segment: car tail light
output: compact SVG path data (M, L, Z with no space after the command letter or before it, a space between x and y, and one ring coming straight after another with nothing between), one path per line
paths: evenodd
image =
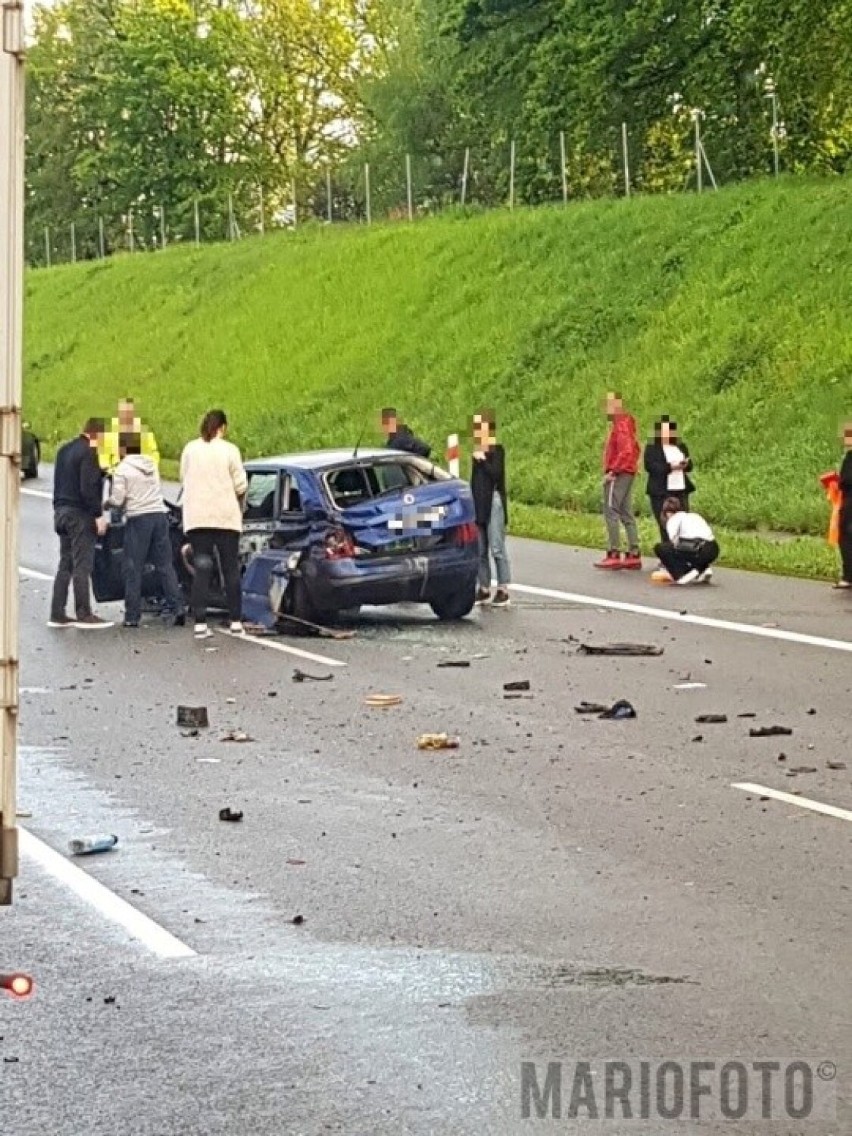
M5 989L14 999L23 1000L27 998L32 994L34 987L34 982L29 976L18 973L16 974L4 974L0 975L0 989Z
M469 522L457 527L455 531L456 541L458 545L464 546L478 541L478 529L476 523Z
M343 530L335 530L326 537L325 548L325 557L334 560L352 558L356 556L356 547L350 536Z

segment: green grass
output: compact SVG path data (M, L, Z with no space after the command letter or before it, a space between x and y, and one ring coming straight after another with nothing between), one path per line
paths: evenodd
M495 407L509 460L514 532L599 545L598 505L602 438L601 397L608 388L622 391L646 436L660 413L676 417L696 459L697 507L719 526L727 563L820 576L833 573L834 555L818 539L776 542L741 534L763 529L817 537L826 530L827 511L817 477L838 462L838 423L852 415L852 287L847 236L852 228L852 182L839 180L749 184L707 195L574 204L569 208L448 216L411 225L317 228L198 250L187 248L31 273L27 279L25 412L49 444L69 435L89 413L110 413L120 394L134 393L168 456L175 457L208 407L222 403L231 416L233 436L248 456L323 445L377 441L376 413L381 404L398 404L417 431L441 448L447 432L466 432L471 411L482 405Z

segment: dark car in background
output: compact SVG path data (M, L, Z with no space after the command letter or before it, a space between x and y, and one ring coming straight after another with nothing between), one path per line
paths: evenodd
M474 605L478 559L478 536L470 487L427 460L409 454L384 449L356 452L332 450L247 461L248 486L240 551L243 576L243 615L246 620L272 629L282 614L317 623L333 621L337 614L367 605L388 605L403 602L427 603L441 620L458 620L468 615ZM92 584L99 603L123 597L122 568L123 524L114 524L98 547ZM176 564L184 588L189 591L192 575L191 555L181 530L179 506L169 508ZM146 593L157 591L153 573L146 573ZM224 607L223 596L214 594L212 604Z
M41 457L40 441L26 421L22 426L21 435L21 472L25 479L36 479L39 474L39 465Z

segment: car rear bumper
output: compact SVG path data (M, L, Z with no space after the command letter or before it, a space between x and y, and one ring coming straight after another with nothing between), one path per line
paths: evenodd
M403 602L429 602L434 598L475 586L478 565L478 553L475 546L465 546L419 555L401 555L390 558L323 560L311 558L301 568L312 602L320 609L333 611L361 605L385 605Z

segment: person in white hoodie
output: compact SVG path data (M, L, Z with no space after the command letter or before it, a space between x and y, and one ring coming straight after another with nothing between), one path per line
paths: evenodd
M674 583L678 585L686 585L709 582L712 576L712 565L720 556L720 549L712 528L700 514L686 510L680 497L672 496L664 501L661 511L661 518L666 527L667 539L656 546L655 552Z
M183 490L183 528L192 548L194 572L191 602L195 624L195 639L209 639L212 634L207 624L208 593L215 555L219 557L230 621L230 629L233 634L243 634L241 579L239 561L239 544L243 521L242 506L248 484L239 449L225 439L228 423L224 410L211 410L202 420L199 437L186 445L181 456L180 473Z
M172 625L181 626L185 623L185 603L175 570L166 509L157 468L153 459L142 454L143 438L138 434L122 434L119 439L120 462L114 471L112 489L105 507L122 510L125 515L123 558L125 581L125 628L138 628L141 616L142 581L145 566L150 563L158 574L165 600L166 617Z

